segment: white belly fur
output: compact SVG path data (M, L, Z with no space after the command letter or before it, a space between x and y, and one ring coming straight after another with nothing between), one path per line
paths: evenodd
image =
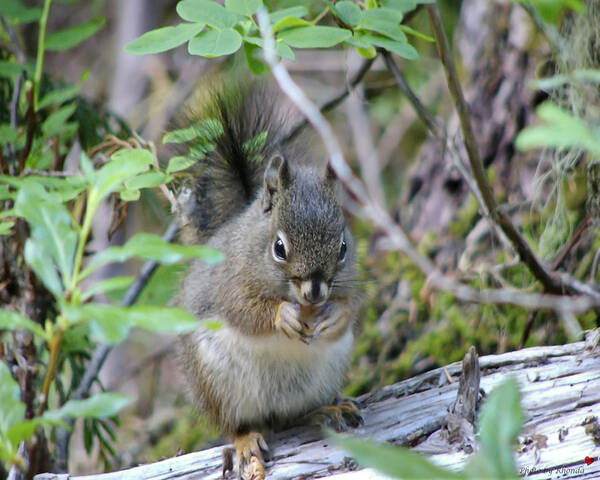
M306 345L297 339L289 339L280 333L262 337L251 337L225 325L220 330L211 332L202 330L196 332L196 338L199 343L197 351L201 361L212 374L211 378L220 391L228 394L223 400L223 411L234 419L236 424L260 424L272 417L290 419L331 401L341 388L350 359L353 345L353 333L351 328L335 342L319 341ZM229 363L225 369L223 363Z

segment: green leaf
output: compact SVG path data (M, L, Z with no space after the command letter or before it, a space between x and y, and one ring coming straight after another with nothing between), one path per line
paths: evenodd
M123 188L119 193L121 200L127 202L134 201L138 201L140 198L141 194L139 190L132 190L125 188Z
M253 74L257 75L261 75L265 73L269 70L269 66L265 62L261 60L262 49L254 44L248 42L244 42L244 53L250 70ZM193 159L194 163L197 159Z
M137 301L137 305L158 305L162 306L167 305L177 293L179 289L180 280L187 269L188 265L180 263L169 265L160 265L144 288L140 296ZM121 303L127 291L126 289L107 291L107 296L113 303Z
M342 1L335 4L335 12L340 19L347 25L351 26L355 26L359 24L361 20L362 16L361 10L354 2L350 1Z
M188 44L188 52L193 55L197 55L211 58L230 54L236 52L240 47L242 43L242 37L237 31L231 28L226 28L221 30L216 29L203 31L197 36L190 40Z
M20 64L13 61L4 60L0 60L0 77L12 79L13 81L22 74L23 71L26 70L23 65Z
M186 21L204 23L218 29L225 29L230 28L236 25L238 21L238 15L232 12L227 10L221 5L213 1L205 0L181 0L177 5L176 10L180 17Z
M514 378L506 381L499 386L492 392L482 408L479 424L480 450L470 461L465 471L471 474L473 478L492 478L517 479L517 473L513 455L513 447L516 442L517 436L521 431L524 417L520 404L520 396L518 382Z
M262 0L225 0L225 7L229 10L242 15L250 16L257 12L262 5Z
M53 51L61 51L66 50L75 46L92 36L101 28L105 25L106 19L102 16L98 16L83 24L82 24L49 34L46 38L46 49Z
M161 172L151 171L140 174L129 180L124 183L126 189L133 190L145 188L154 188L160 185L165 184L171 181L173 177L166 175Z
M41 16L42 11L41 8L33 7L25 7L20 0L0 0L0 14L4 15L10 22L16 24L33 22L38 20Z
M110 392L103 392L83 400L69 400L60 409L44 412L43 418L54 421L59 421L67 417L82 418L93 418L98 419L111 417L115 415L126 406L132 402L132 398L118 393Z
M418 53L410 43L395 41L377 34L366 34L362 33L358 37L360 41L369 43L378 47L381 47L401 57L411 60L418 59L419 57Z
M175 48L188 41L200 32L206 26L202 23L181 23L176 26L169 26L149 31L136 39L125 46L124 50L131 54L138 55L153 54L169 50Z
M560 19L563 12L567 7L577 12L584 10L584 3L580 0L523 0L518 3L524 3L533 5L538 10L544 21L551 23L557 24Z
M359 32L355 32L352 37L348 38L344 43L348 45L350 45L356 48L361 48L366 49L373 48L371 47L373 46L366 42L361 41L360 38L360 34Z
M362 20L357 28L371 30L380 33L395 40L405 43L407 40L405 35L399 26L402 16L400 13L390 9L378 8L379 9L368 10L364 12Z
M166 171L168 174L184 170L189 167L193 165L197 162L196 158L185 156L175 156L170 159Z
M600 83L600 70L589 69L573 70L570 74L563 74L541 79L530 81L528 85L533 88L536 88L544 90L549 90L570 83L583 83L587 82L592 83Z
M56 298L62 297L63 287L62 283L54 266L48 259L45 246L38 241L30 238L26 240L24 254L25 261L33 269L36 274L42 281L46 287Z
M177 334L182 333L196 329L201 325L198 319L182 308L166 306L154 306L145 305L132 307L134 311L130 314L134 326L158 333L173 333Z
M249 36L243 37L245 42L259 47L262 48L264 47L264 43L261 37Z
M273 34L283 29L292 27L305 26L309 26L313 24L303 19L295 17L289 16L283 18L276 23L273 27Z
M3 211L0 211L0 219L3 219L17 216L15 212L14 208L10 209L7 209Z
M133 326L156 332L167 332L178 334L198 328L200 324L195 317L183 309L174 307L143 305L127 307L91 303L77 307L66 305L62 311L72 325L80 324L89 321L90 331L93 337L100 342L110 344L115 344L125 339Z
M4 124L0 124L0 142L1 144L14 142L18 136L18 131L11 126L11 125L7 123L2 123Z
M120 189L124 182L148 169L148 166L154 162L154 157L148 150L142 149L132 149L130 150L121 150L112 155L110 161L97 171L94 186L100 199L107 195Z
M67 121L75 111L77 106L74 102L65 106L48 116L42 125L42 132L48 137L55 136L65 132L69 125Z
M54 422L49 422L39 417L31 419L25 420L15 424L7 431L6 436L10 443L14 445L18 445L22 441L30 439L33 435L37 427L45 423L56 423Z
M57 106L67 101L72 99L79 93L80 89L80 85L70 85L60 89L54 90L45 95L40 101L38 105L38 109L42 109L48 106Z
M397 10L402 13L405 13L413 10L420 4L435 3L436 0L382 0L382 6L385 7Z
M270 20L273 25L277 24L280 20L286 17L295 17L300 18L308 15L308 10L303 6L296 6L293 7L274 12L270 14Z
M351 31L335 27L323 26L308 26L306 27L298 27L285 30L279 33L278 38L285 41L286 43L295 48L329 48L351 37Z
M48 335L42 327L27 317L16 312L2 309L0 309L0 330L7 330L26 329L46 340L49 340Z
M134 276L118 276L105 280L101 281L95 284L87 290L85 292L82 298L82 301L85 301L90 298L99 293L106 293L118 290L126 289L132 284L134 280Z
M0 200L13 199L14 199L15 195L13 192L11 192L8 185L4 185L0 184Z
M13 234L12 229L15 223L14 221L6 221L4 222L0 222L0 235L8 235Z
M361 466L371 467L392 478L415 479L433 478L438 479L462 479L463 477L434 465L423 456L412 452L405 448L384 444L377 443L361 438L335 434L331 434L334 442L352 455Z
M369 59L370 59L374 58L377 54L375 47L371 46L367 47L369 48L355 47L355 48L358 54L364 58Z
M89 268L95 268L106 263L119 262L123 262L133 257L142 258L146 260L154 260L164 264L170 264L175 263L184 259L197 258L201 259L209 265L219 263L224 259L224 255L219 251L214 248L206 246L188 246L165 242L161 237L155 235L144 233L139 233L132 237L124 246L116 246L110 247L99 254L92 262Z
M83 151L80 156L80 161L81 169L84 174L89 182L92 183L95 181L95 170L93 164L87 155Z
M54 262L65 280L70 279L72 274L73 262L78 236L72 225L71 217L65 206L58 200L57 196L48 192L38 183L33 179L29 178L23 181L16 198L15 205L15 212L29 223L31 230L31 236L26 243L25 257L34 262L32 266L45 283L50 282L46 285L55 295L59 294L56 289L61 283L56 284L54 275L50 274L48 268L53 269ZM39 263L42 258L47 265L38 272L37 268L41 267Z
M276 51L279 56L293 61L295 60L295 55L293 51L287 43L281 39L276 40Z
M0 409L0 439L6 436L10 428L24 420L25 405L21 400L20 388L18 384L11 374L8 367L4 362L0 362L0 405L3 405Z
M367 20L374 22L385 22L385 21L393 23L397 25L401 22L403 18L403 14L397 10L381 7L382 8L370 9L363 12L363 22Z
M541 147L558 148L583 148L596 155L600 155L600 140L585 122L551 102L544 102L536 111L537 115L547 124L528 127L520 132L515 143L518 149L524 150Z

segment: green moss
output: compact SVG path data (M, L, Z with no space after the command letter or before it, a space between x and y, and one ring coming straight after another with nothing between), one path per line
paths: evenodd
M184 413L177 416L178 420L175 424L173 429L161 437L153 447L147 451L148 463L175 456L179 450L187 453L205 448L208 443L215 440L219 437L218 431L203 417L194 416L189 410Z
M459 238L464 238L469 232L475 223L476 220L479 216L479 205L474 196L471 193L468 200L462 208L457 213L457 218L450 223L449 230L452 234Z

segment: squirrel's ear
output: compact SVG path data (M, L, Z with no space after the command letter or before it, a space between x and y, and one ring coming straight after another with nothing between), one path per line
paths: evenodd
M274 195L288 186L290 182L290 174L288 164L284 157L280 154L276 154L271 158L265 171L264 178L263 207L264 212L268 212L272 208Z

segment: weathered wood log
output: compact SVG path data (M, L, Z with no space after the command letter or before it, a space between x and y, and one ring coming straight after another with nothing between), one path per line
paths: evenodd
M597 338L590 334L588 341L560 346L527 348L523 350L480 358L481 388L487 393L509 376L515 377L520 383L526 422L517 447L516 458L520 473L534 479L550 478L581 479L600 478L600 353ZM469 454L441 441L439 433L450 408L455 402L462 365L457 362L359 397L365 424L352 433L379 441L414 447L416 451L427 452L435 463L453 470L460 469L468 459ZM359 468L349 455L321 437L317 428L303 427L281 432L267 439L272 449L267 478L271 480L329 478L337 480L380 479L386 478L370 470L353 471ZM221 446L118 472L74 478L66 474L44 474L36 476L36 480L97 480L216 479L221 478ZM585 458L595 460L586 465Z

